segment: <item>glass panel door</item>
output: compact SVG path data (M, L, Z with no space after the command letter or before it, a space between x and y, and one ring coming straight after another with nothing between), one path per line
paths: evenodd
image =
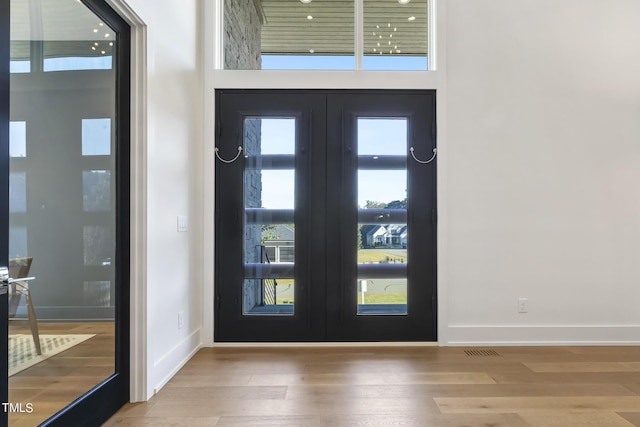
M418 163L411 154L423 156L435 148L435 94L429 91L361 91L328 94L327 117L328 123L327 168L336 172L327 177L327 191L335 196L327 199L328 230L340 230L333 244L327 244L327 293L336 297L327 310L327 338L335 340L376 341L432 341L436 339L436 162Z
M2 204L8 215L8 258L9 273L8 402L14 405L8 412L9 425L99 425L128 399L129 379L128 321L129 231L129 26L102 0L71 1L67 0L36 1L11 0L9 56L11 60L9 133L7 162L9 169L8 204Z
M216 154L216 324L226 325L216 329L216 341L293 341L310 339L322 325L311 323L311 313L324 307L321 288L314 283L322 280L323 256L313 255L318 250L307 244L323 227L323 218L313 211L317 190L322 187L324 170L310 165L323 162L323 147L311 143L310 133L324 123L322 98L313 95L305 97L292 94L258 95L237 91L218 91L218 103L226 108L218 108ZM316 276L311 271L316 269L320 271Z

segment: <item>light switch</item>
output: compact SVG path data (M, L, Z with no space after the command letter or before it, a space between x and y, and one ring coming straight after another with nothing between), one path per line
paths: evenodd
M186 216L178 216L177 219L177 231L180 232L187 232L188 230L188 217Z

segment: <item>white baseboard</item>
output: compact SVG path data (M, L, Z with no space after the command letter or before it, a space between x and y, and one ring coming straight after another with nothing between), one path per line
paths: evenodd
M149 376L157 377L161 377L161 380L157 382L153 389L153 394L157 394L166 384L197 352L202 346L200 338L200 329L197 329L185 338L168 352L158 359L153 364L153 373L149 372Z
M640 345L640 325L489 325L451 325L446 328L447 342L440 342L440 345L459 346L513 346L574 345L578 346L595 345Z

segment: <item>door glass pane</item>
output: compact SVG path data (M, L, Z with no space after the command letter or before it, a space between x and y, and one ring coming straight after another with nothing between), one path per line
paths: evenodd
M407 286L406 273L408 240L407 213L407 174L406 163L407 141L407 120L403 118L358 118L358 151L357 193L358 213L357 248L358 278L357 289L358 295L356 312L360 315L407 315Z
M243 315L293 315L294 309L295 221L294 217L295 199L295 166L296 118L280 117L252 117L244 119L244 151L245 155L244 194L245 221L244 226L244 254Z
M427 70L428 41L427 43L428 0L404 0L394 1L364 0L364 53L362 68L366 70Z
M226 69L299 69L322 70L351 70L355 69L354 46L354 0L264 0L260 1L248 0L224 0L224 52Z
M29 278L13 288L9 331L10 339L9 402L31 402L35 411L9 414L9 425L38 425L113 374L115 370L116 215L115 206L116 161L115 156L116 93L115 52L117 45L114 31L79 0L50 0L44 1L12 0L11 31L12 61L17 68L21 61L28 61L28 72L11 75L10 112L12 123L10 127L10 272L13 277ZM103 66L86 66L95 61L101 62Z

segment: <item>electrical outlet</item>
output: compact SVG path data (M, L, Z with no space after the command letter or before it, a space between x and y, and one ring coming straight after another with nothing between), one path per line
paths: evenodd
M518 301L518 313L528 313L529 309L529 302L528 298L519 298Z
M182 329L184 325L184 313L183 311L179 311L178 314L178 329Z

